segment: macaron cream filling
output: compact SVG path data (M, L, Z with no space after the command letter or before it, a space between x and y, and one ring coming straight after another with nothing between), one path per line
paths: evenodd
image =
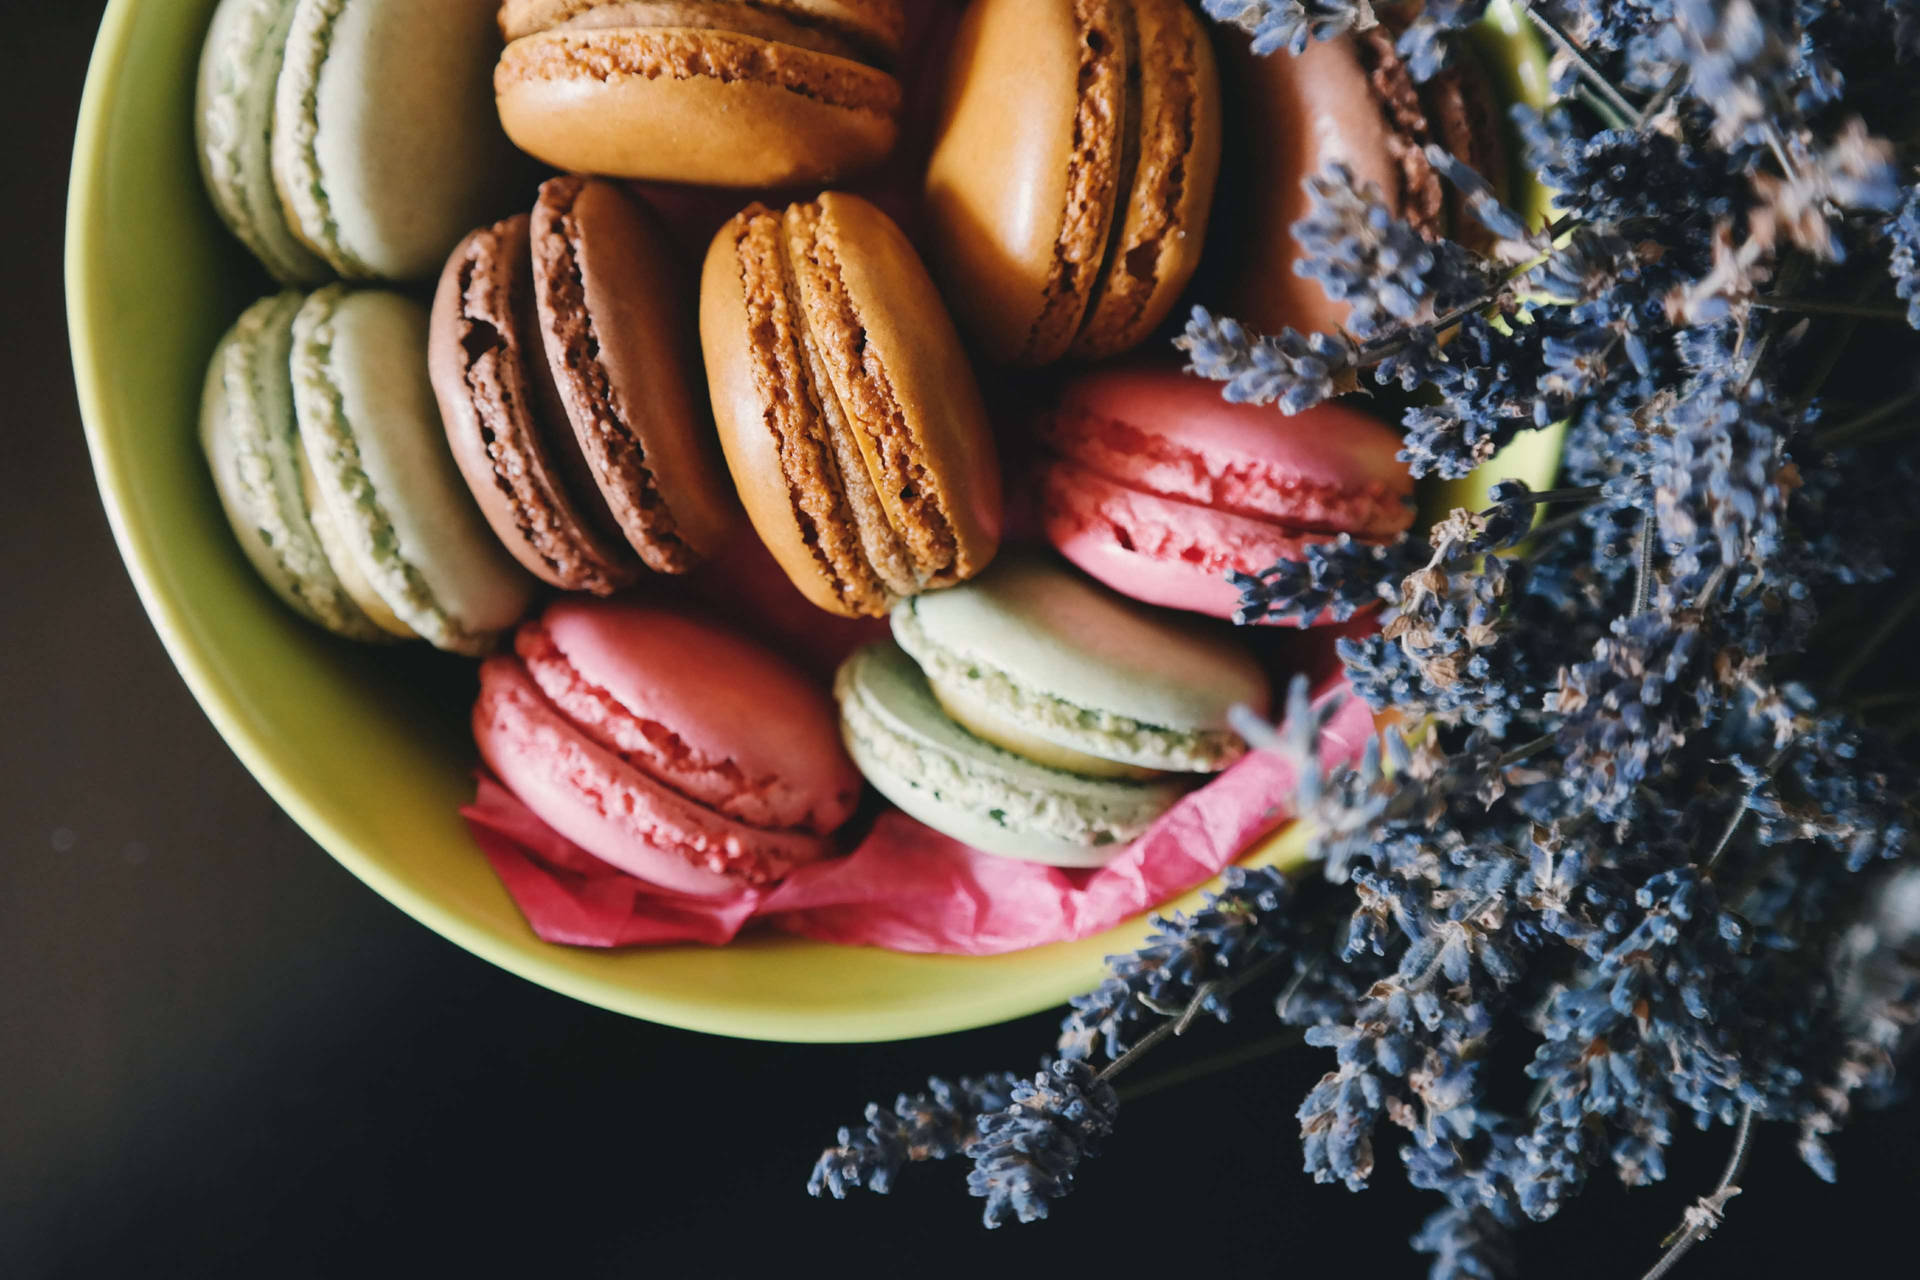
M324 279L328 268L294 235L274 181L270 157L274 100L296 0L231 0L218 9L203 57L198 90L200 155L209 190L225 222L278 280L289 284Z
M1178 729L1151 724L1111 710L1084 706L1031 687L974 654L958 653L943 647L929 632L911 601L894 610L892 625L896 641L920 665L935 695L954 718L978 736L1045 764L1098 777L1142 777L1157 772L1215 772L1244 755L1245 743L1229 730Z
M901 109L902 89L891 75L868 64L831 54L823 60L817 51L719 28L562 26L517 39L505 49L496 72L496 89L503 92L519 81L612 80L633 76L648 80L712 78L722 82L745 81L774 85L795 95L844 109L892 117Z
M885 611L888 596L862 546L822 409L809 389L811 378L801 337L800 309L791 292L785 261L785 238L779 217L759 208L736 220L733 229L735 258L739 271L749 339L746 349L764 408L764 424L774 437L802 539L840 599L854 615L877 615Z
M1049 363L1066 352L1080 329L1106 257L1118 199L1124 193L1123 176L1127 158L1126 128L1129 79L1138 75L1131 16L1131 0L1074 0L1074 13L1081 32L1077 78L1077 107L1073 122L1065 210L1040 310L1021 357L1024 362Z
M913 566L917 587L947 585L971 567L958 565L961 554L944 494L908 421L883 364L869 354L866 323L846 286L833 237L825 230L820 204L797 204L786 212L789 255L801 299L806 341L824 367L827 379L815 386L822 399L837 402L892 531L904 545Z
M1148 783L1096 778L1054 768L1005 750L966 731L945 715L913 661L894 644L881 644L859 651L843 665L835 681L844 737L856 764L898 805L929 821L928 807L954 811L1003 831L1016 843L1022 836L1094 850L1122 847L1143 833L1184 790L1175 782Z
M861 61L860 52L850 41L826 29L809 26L739 0L612 0L587 8L552 29L572 31L619 28L642 29L675 29L722 31L788 45L851 60Z
M579 254L580 233L572 208L586 185L581 178L563 178L544 184L535 212L534 260L543 313L569 318L555 333L560 350L557 367L565 370L566 382L560 393L578 401L573 436L610 481L596 487L619 524L642 532L631 540L648 566L660 572L683 573L700 558L680 534L675 516L648 462L646 450L633 425L632 407L624 403L599 356L604 346L586 298L586 285ZM568 434L565 424L557 424L560 436Z
M343 534L330 509L309 462L303 453L298 465L303 494L314 531L345 593L361 613L381 631L392 637L407 640L419 638L418 633L399 617L373 585L369 575L360 566L360 554Z
M892 598L955 581L973 571L956 538L946 496L932 475L885 370L868 349L865 324L841 274L834 240L818 204L802 204L781 216L755 207L736 221L734 235L755 371L802 533L840 597L856 614L883 613Z
M1303 532L1349 532L1358 537L1392 536L1411 522L1405 484L1335 482L1315 477L1282 460L1181 441L1081 407L1048 415L1041 426L1045 441L1071 471L1089 472L1118 487L1279 524Z
M548 580L604 594L630 582L638 567L626 545L600 533L600 493L591 483L567 482L587 470L569 429L543 433L540 422L557 400L535 326L526 215L521 215L471 237L456 252L457 340L447 348L457 354L465 406L488 460L489 482L511 514L519 542L537 557Z
M1206 128L1200 90L1200 60L1208 55L1201 45L1207 38L1181 0L1133 0L1126 8L1132 36L1124 130L1125 150L1119 189L1125 197L1112 221L1111 238L1083 327L1073 346L1073 354L1092 359L1135 345L1156 320L1150 309L1165 288L1178 286L1161 269L1171 238L1205 222L1211 187L1189 180L1193 158Z
M667 724L629 709L610 691L595 684L573 663L546 626L530 621L517 631L513 647L529 676L548 700L589 737L653 779L734 820L765 830L797 829L817 835L829 835L847 816L840 808L825 813L813 804L810 791L793 787L780 775L749 776L736 759L699 752Z
M898 5L868 0L806 0L509 0L501 7L500 24L507 41L563 26L578 29L617 27L672 27L728 30L861 61L884 63L897 54L902 34Z
M305 298L289 291L251 306L223 339L210 366L202 419L202 439L220 496L245 551L270 584L302 612L338 634L357 639L378 639L380 632L353 599L329 560L304 482L305 464L295 426L289 369L292 323Z
M273 172L277 189L287 209L294 213L289 225L297 240L351 278L375 278L381 273L348 249L325 190L318 146L320 81L333 29L347 6L348 0L307 0L295 13L276 94Z
M794 867L817 859L829 851L826 840L810 833L770 831L733 820L689 798L578 731L513 658L494 657L482 667L481 692L473 712L477 736L490 763L535 813L577 842L595 847L596 854L635 874L685 892L713 894L778 881ZM617 838L612 844L581 828L580 805L588 805L594 826L610 829ZM616 861L628 849L635 857Z

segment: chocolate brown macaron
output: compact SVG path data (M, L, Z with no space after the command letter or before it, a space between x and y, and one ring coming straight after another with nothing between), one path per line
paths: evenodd
M830 193L779 212L754 204L720 230L708 251L702 285L700 328L718 433L745 509L762 540L798 588L822 609L849 616L882 616L899 599L966 580L984 569L998 548L1002 522L999 469L980 393L953 326L921 261L898 226L860 197Z
M495 71L495 93L502 126L520 148L561 170L726 187L755 187L827 181L874 166L895 144L903 93L889 68L899 53L905 23L901 0L505 0L499 18L508 44Z
M474 232L457 247L443 273L432 314L430 372L454 457L495 533L518 560L541 579L563 589L609 594L635 580L642 564L664 573L682 573L721 548L739 516L718 457L688 327L687 296L663 232L644 205L612 184L571 177L545 183L535 211Z
M1237 35L1226 61L1237 118L1249 119L1246 154L1228 168L1246 176L1246 188L1222 194L1229 210L1242 205L1243 221L1227 238L1245 247L1233 255L1234 276L1222 285L1224 310L1258 331L1331 332L1345 323L1351 307L1328 297L1319 282L1294 271L1301 252L1291 227L1312 208L1304 183L1337 163L1347 167L1359 189L1375 188L1393 211L1431 239L1452 235L1471 247L1484 247L1489 237L1426 160L1425 147L1432 143L1465 160L1504 192L1509 172L1504 135L1490 78L1463 41L1447 68L1420 85L1395 50L1395 31L1384 23L1367 31L1310 43L1305 52L1254 56Z
M927 178L928 224L943 282L962 325L999 361L1044 366L1070 354L1087 360L1114 355L1139 343L1166 318L1199 263L1219 165L1221 124L1217 71L1205 31L1184 0L974 0L956 35L947 92Z

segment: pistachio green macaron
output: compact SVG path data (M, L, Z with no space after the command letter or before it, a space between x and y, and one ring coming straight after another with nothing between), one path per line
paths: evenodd
M1147 609L1088 581L1050 559L1013 555L966 585L904 601L892 613L894 641L860 651L841 668L837 682L845 744L869 781L904 811L941 832L988 853L1064 866L1096 866L1113 858L1181 796L1190 776L1223 770L1246 750L1227 719L1236 704L1266 714L1272 691L1262 667L1223 629Z
M261 300L245 312L219 343L208 369L202 401L201 440L220 500L241 548L264 582L297 613L333 632L352 640L373 641L386 635L355 602L331 564L308 510L290 372L293 323L305 300L303 293L287 292Z
M493 537L448 451L427 371L428 312L422 304L398 293L333 285L315 292L294 316L289 363L310 514L327 555L349 594L376 623L396 635L418 635L444 650L483 654L527 611L534 582Z
M277 281L287 284L314 284L329 278L330 268L293 231L275 185L271 161L274 101L297 0L222 0L214 15L201 51L196 102L196 142L207 192L221 218Z

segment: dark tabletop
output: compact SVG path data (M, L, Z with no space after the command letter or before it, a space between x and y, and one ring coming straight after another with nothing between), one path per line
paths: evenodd
M936 1041L872 1047L790 1047L734 1042L643 1024L552 995L479 961L404 917L334 863L277 810L218 739L173 672L119 563L89 472L66 352L61 289L62 220L72 127L101 0L9 6L0 52L4 242L16 253L0 313L3 590L0 675L0 1276L480 1274L730 1276L793 1268L847 1275L1301 1275L1331 1265L1350 1278L1421 1274L1402 1242L1429 1206L1385 1159L1378 1189L1356 1196L1303 1177L1292 1110L1324 1066L1320 1051L1277 1052L1128 1102L1115 1139L1048 1223L985 1233L957 1166L915 1169L891 1198L815 1203L802 1190L812 1157L863 1105L936 1073L1030 1066L1050 1039L1054 1015ZM1792 1160L1790 1134L1766 1132L1724 1234L1695 1253L1681 1274L1776 1276L1860 1263L1907 1232L1919 1185L1920 1107L1864 1120L1838 1141L1842 1185L1821 1185ZM1523 1275L1633 1280L1686 1204L1716 1178L1727 1135L1680 1136L1668 1184L1628 1195L1603 1181L1559 1221L1526 1236ZM1139 1069L1142 1082L1266 1035L1262 1008L1247 1008L1236 1032L1207 1026Z

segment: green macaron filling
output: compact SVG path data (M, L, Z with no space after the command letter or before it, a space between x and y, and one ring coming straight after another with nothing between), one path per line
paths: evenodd
M1017 726L1021 736L1123 768L1101 771L1109 776L1126 776L1125 768L1169 772L1216 772L1244 754L1244 742L1229 730L1185 730L1147 723L1114 711L1080 705L1023 684L1009 672L970 655L955 653L937 643L910 600L894 611L892 622L895 639L919 664L933 688L947 695L943 700L966 721L983 720L984 736L1004 743L1009 737L999 726Z
M1002 853L1017 848L1026 857L1033 846L1061 845L1090 850L1126 845L1140 835L1184 792L1181 784L1092 778L1043 765L989 743L956 724L938 704L924 674L898 645L883 643L861 650L844 663L836 680L844 740L861 771L890 799L931 826L964 841Z

